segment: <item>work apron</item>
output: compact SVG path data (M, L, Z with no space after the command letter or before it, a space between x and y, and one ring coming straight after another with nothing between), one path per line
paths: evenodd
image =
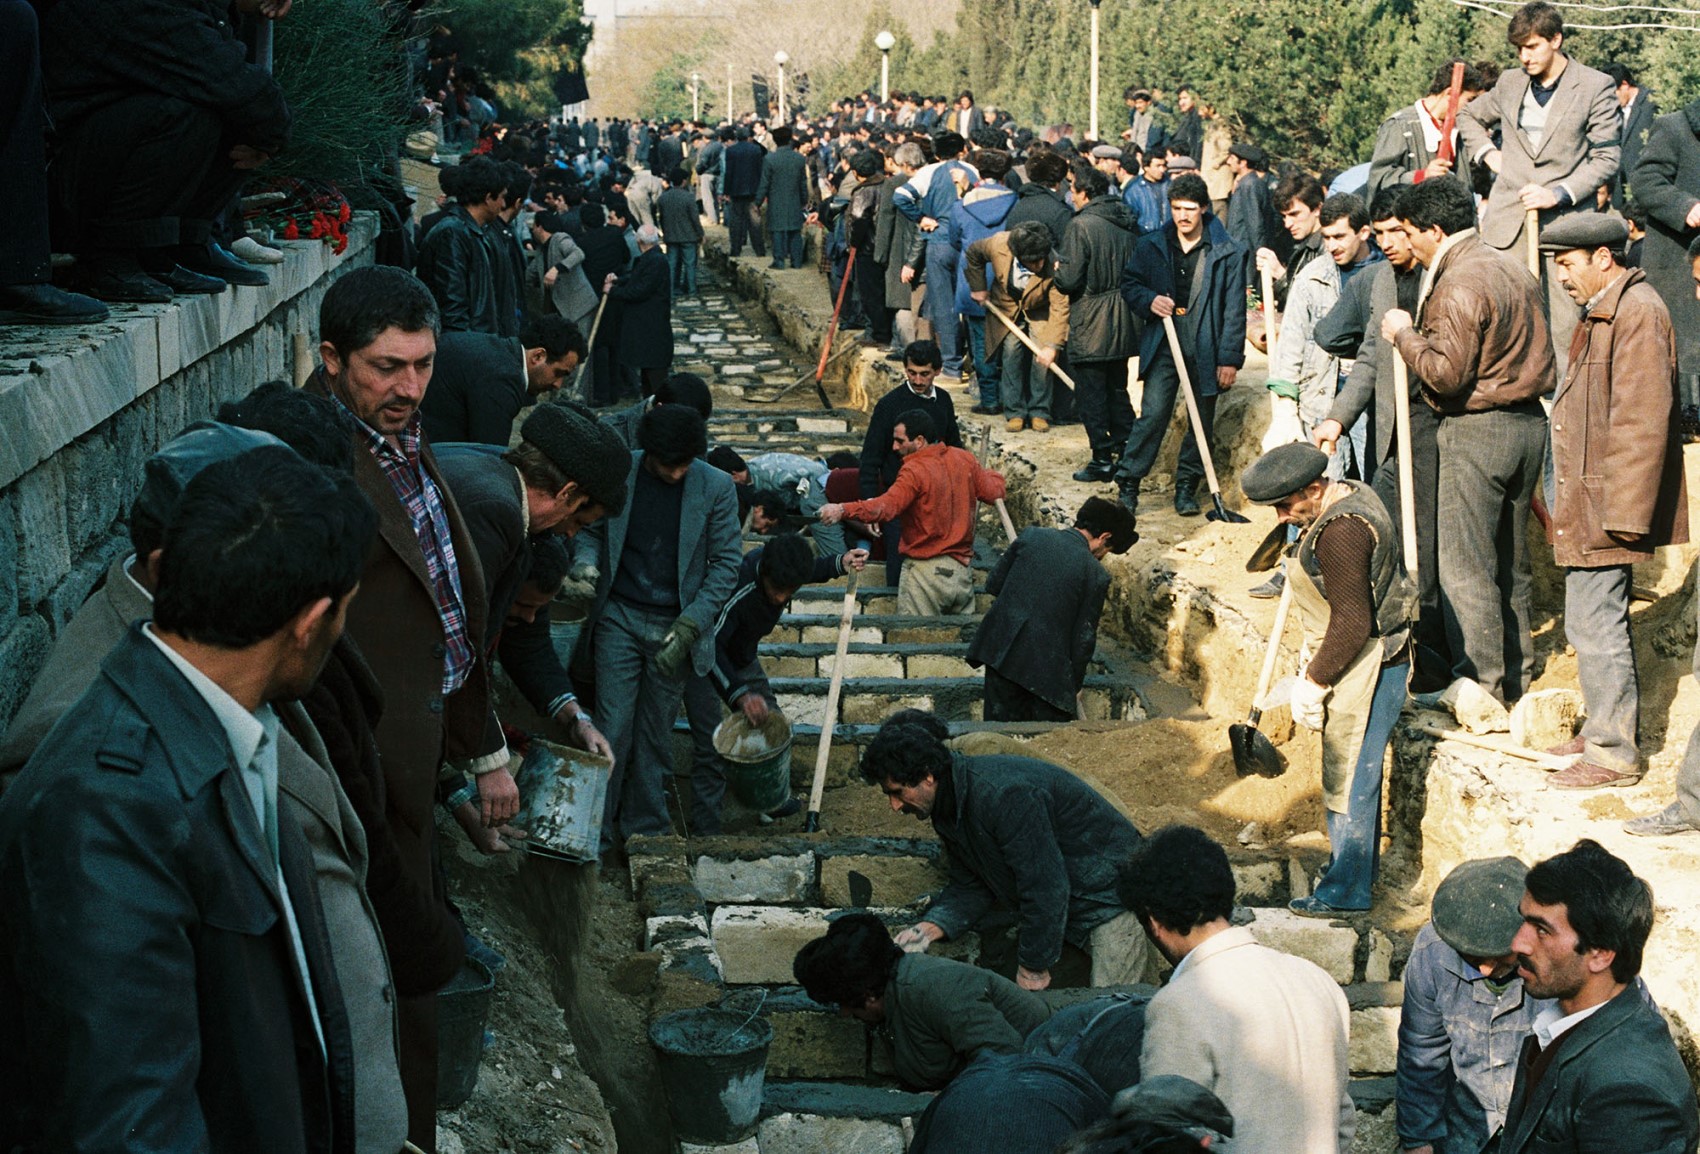
M1357 763L1367 729L1371 706L1382 665L1383 640L1372 635L1335 683L1327 702L1326 718L1322 734L1322 793L1326 808L1333 813L1347 814ZM1283 563L1293 602L1300 615L1306 645L1313 654L1320 649L1330 616L1328 601L1307 570L1291 556Z

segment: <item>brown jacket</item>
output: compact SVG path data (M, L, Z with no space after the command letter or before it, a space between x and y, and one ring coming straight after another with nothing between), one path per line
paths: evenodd
M1431 275L1431 286L1415 317L1415 327L1402 331L1394 343L1421 384L1424 398L1439 412L1453 414L1501 409L1548 394L1557 383L1550 327L1542 308L1542 294L1536 281L1516 259L1488 246L1472 233L1459 238L1440 254Z
M1552 445L1557 494L1548 535L1558 566L1588 568L1628 565L1650 558L1655 547L1689 541L1687 502L1676 406L1677 363L1672 323L1666 307L1638 268L1621 277L1580 321L1572 340L1567 377L1556 396L1552 413ZM1611 538L1609 530L1643 535L1631 545Z
M1019 324L1024 324L1028 332L1041 347L1061 348L1066 344L1068 333L1069 299L1055 285L1053 275L1032 277L1018 300L1011 291L1010 274L1016 260L1008 244L1008 232L1001 232L970 244L966 253L966 280L970 292L989 292L989 302ZM999 350L1008 332L1007 327L988 312L986 319L986 349L988 358ZM1049 261L1054 274L1057 258L1053 251ZM988 263L992 266L990 280L987 273Z

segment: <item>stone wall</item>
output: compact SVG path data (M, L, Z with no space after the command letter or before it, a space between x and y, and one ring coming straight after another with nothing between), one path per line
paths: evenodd
M338 258L321 241L285 242L286 263L271 267L273 283L265 288L234 288L219 296L187 298L167 305L115 306L107 323L72 329L0 328L0 518L0 726L14 716L59 631L87 596L111 560L127 549L126 519L148 456L190 422L211 416L219 404L271 379L293 379L298 337L313 337L322 293L343 270L371 263L376 219L364 214L353 221L348 249Z

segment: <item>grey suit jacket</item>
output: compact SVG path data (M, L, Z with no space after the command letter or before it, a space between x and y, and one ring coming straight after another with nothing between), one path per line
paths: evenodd
M808 159L791 147L784 147L771 152L763 163L756 198L757 202L766 201L768 210L768 227L770 231L797 231L803 227L806 210L811 198Z
M1663 1018L1633 980L1622 992L1559 1039L1559 1049L1541 1082L1530 1090L1524 1068L1519 1068L1503 1130L1486 1149L1501 1154L1528 1154L1613 1148L1605 1136L1614 1135L1638 1154L1692 1154L1700 1137L1695 1094Z
M1084 538L1077 530L1031 527L1023 530L1003 554L987 581L987 590L998 596L974 637L967 656L970 665L987 665L1059 709L1071 712L1095 648L1097 627L1110 584L1109 574L1092 554Z
M714 663L715 621L736 587L742 551L736 492L730 476L700 460L694 460L683 483L678 560L678 585L683 615L699 626L699 639L691 655L695 674L706 675ZM601 519L572 539L573 564L587 563L598 567L599 578L590 620L598 619L605 606L621 559L634 502L629 500L619 516ZM634 490L643 452L636 451L627 480L629 492ZM582 629L580 645L586 645L594 629Z
M1427 146L1420 112L1413 103L1401 109L1382 123L1378 130L1372 155L1369 179L1364 195L1367 203L1372 203L1382 188L1411 186L1415 173L1427 167L1435 157Z
M567 319L577 321L594 311L599 301L599 289L591 286L582 268L586 255L569 234L563 231L551 234L542 259L535 266L538 287L554 312ZM554 286L542 285L541 278L552 267L560 269Z
M1526 218L1518 192L1531 183L1555 189L1562 184L1570 193L1573 204L1541 213L1542 227L1564 214L1593 210L1595 190L1611 181L1619 170L1621 154L1618 107L1611 78L1570 58L1546 109L1546 124L1538 146L1518 127L1521 108L1531 83L1529 75L1515 68L1504 72L1492 90L1461 108L1458 120L1465 158L1473 163L1494 146L1490 133L1497 128L1502 133L1500 171L1489 196L1480 231L1485 244L1504 250L1518 242Z

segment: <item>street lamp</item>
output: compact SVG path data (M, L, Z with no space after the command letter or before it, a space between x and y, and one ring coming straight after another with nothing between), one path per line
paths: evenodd
M693 122L700 122L701 118L700 109L700 94L701 80L700 73L692 72Z
M775 53L774 58L777 70L778 121L784 124L787 120L787 114L785 96L785 76L784 67L791 59L785 51L781 50Z
M889 100L889 55L896 42L894 35L889 30L882 30L875 37L876 47L882 52L880 89L882 105Z
M1089 123L1089 137L1094 140L1099 140L1099 63L1100 59L1099 40L1100 19L1099 6L1102 0L1090 0L1091 8L1090 18Z
M733 67L729 62L726 67L727 102L725 112L725 117L729 125L733 122L734 110Z

